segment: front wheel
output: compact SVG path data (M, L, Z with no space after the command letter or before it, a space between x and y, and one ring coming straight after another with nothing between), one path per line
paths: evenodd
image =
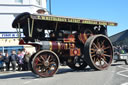
M37 52L33 59L32 63L32 67L35 73L41 77L48 77L52 76L57 72L59 65L60 62L58 57L53 51L47 50L41 50L43 51L39 51L38 54Z
M113 48L111 43L107 36L103 35L96 35L89 37L86 43L85 44L84 50L85 58L84 58L85 60L91 68L98 70L102 70L107 68L111 65L113 57Z

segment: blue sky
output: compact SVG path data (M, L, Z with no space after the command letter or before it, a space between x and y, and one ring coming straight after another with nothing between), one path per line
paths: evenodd
M108 26L108 34L109 36L113 35L117 33L125 30L128 29L128 0L51 0L52 2L52 13L53 15L62 16L66 16L75 17L84 18L93 19L109 21L117 22L118 24L118 26L114 27Z

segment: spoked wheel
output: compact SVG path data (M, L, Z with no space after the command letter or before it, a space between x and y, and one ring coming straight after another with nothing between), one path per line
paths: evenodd
M52 76L57 72L59 65L59 59L57 55L52 51L47 50L43 51L45 50L41 51L40 51L34 56L33 60L32 67L35 73L41 77L48 77Z
M98 70L101 70L105 69L111 65L113 57L113 49L112 45L110 41L106 36L102 35L97 35L89 37L86 43L85 44L85 60L91 68Z
M81 70L86 69L84 68L88 65L87 64L84 60L84 55L82 56L77 56L68 60L68 66L72 69L77 70Z

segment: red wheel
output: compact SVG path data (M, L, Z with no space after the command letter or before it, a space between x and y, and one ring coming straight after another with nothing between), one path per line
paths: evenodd
M105 69L111 65L113 57L113 49L112 45L110 41L106 36L102 35L97 35L93 36L89 37L89 38L85 44L85 60L91 68L98 69L96 70L101 70Z
M36 74L42 77L48 77L52 76L57 72L59 65L59 59L57 55L52 51L47 50L43 50L41 51L40 51L34 56L32 66L33 69Z

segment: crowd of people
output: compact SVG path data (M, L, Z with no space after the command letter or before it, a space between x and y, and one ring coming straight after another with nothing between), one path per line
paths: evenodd
M117 45L119 46L114 46L114 52L119 52L117 53L123 54L128 53L128 46L126 45L121 45L123 46Z
M29 60L31 56L30 53L24 50L18 50L18 52L17 52L14 50L12 50L10 56L7 51L4 56L1 51L0 54L0 71L4 71L4 67L6 70L6 71L10 71L11 66L13 71L19 70L17 71L28 71L30 68L29 64ZM17 67L18 65L18 69L16 69ZM5 63L5 66L4 65Z

